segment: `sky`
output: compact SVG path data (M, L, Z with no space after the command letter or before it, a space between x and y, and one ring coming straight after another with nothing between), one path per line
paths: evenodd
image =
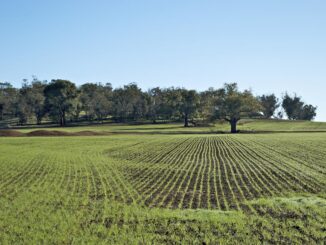
M286 92L301 95L305 102L318 106L316 121L326 121L326 0L275 0L269 1L237 0L212 1L204 0L114 0L57 0L53 1L35 0L0 0L0 81L8 81L19 88L24 78L30 79L35 74L40 80L67 79L79 85L88 82L112 83L114 88L134 81L142 88L178 86L202 91L210 87L220 88L226 82L237 82L241 89L252 89L255 94L275 93L279 98Z

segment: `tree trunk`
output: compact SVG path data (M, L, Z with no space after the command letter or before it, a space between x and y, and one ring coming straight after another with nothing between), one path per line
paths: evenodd
M60 115L60 125L61 127L65 126L66 122L65 117L65 113L63 110Z
M66 124L66 119L65 110L63 113L63 126L67 125Z
M189 127L188 116L188 114L185 114L184 123L184 127Z
M42 117L38 115L36 115L37 125L41 125Z
M237 133L237 122L238 120L234 118L233 117L230 121L231 127L231 133Z
M156 119L157 119L156 115L152 115L152 123L155 124L157 123Z
M3 120L3 105L0 105L0 120Z
M64 125L63 115L62 117L61 115L60 120L60 126L63 127Z

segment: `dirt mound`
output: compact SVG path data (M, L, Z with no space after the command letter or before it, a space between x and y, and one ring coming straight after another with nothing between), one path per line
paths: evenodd
M46 137L59 136L96 136L107 135L111 134L111 133L103 131L87 131L69 132L57 130L35 130L25 133L20 132L15 130L10 130L4 129L6 130L0 130L0 137L21 137L25 136L32 137L37 137L42 136Z
M73 132L68 132L56 130L35 130L25 134L27 135L25 136L94 136L107 135L107 133L105 132L85 131Z
M1 136L6 137L15 137L24 136L24 134L18 131L12 130L0 130L0 138Z
M65 131L51 130L34 130L36 131L32 131L28 133L25 134L28 136L71 136L72 134L73 133L63 132Z
M94 136L107 135L108 133L109 132L104 132L88 131L78 131L80 132L76 132L71 135L78 136Z

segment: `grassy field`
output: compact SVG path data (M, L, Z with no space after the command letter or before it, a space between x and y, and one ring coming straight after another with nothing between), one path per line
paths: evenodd
M59 132L74 134L85 136L94 135L106 135L114 133L121 134L130 134L134 133L149 134L205 134L228 133L230 130L230 124L223 122L218 122L209 126L202 126L185 128L182 123L154 124L116 124L112 123L108 124L78 125L77 126L71 125L67 127L54 127L44 126L40 128L35 126L27 127L15 127L10 130L19 133L35 136L51 135L55 136ZM279 120L257 120L245 119L239 121L238 126L239 132L249 133L254 132L258 133L289 132L326 132L326 122L295 121ZM0 130L0 137L7 130ZM52 130L52 134L48 133Z
M207 135L122 134L105 136L77 137L0 137L0 243L33 243L58 243L63 244L98 243L132 244L163 243L228 243L255 244L263 241L271 243L287 243L324 244L326 235L326 133L275 133L273 134ZM179 132L180 125L152 126L115 126L117 130L146 130ZM305 123L292 129L312 127ZM252 126L261 122L247 122L246 127ZM322 130L323 124L310 130ZM67 130L81 130L75 127Z

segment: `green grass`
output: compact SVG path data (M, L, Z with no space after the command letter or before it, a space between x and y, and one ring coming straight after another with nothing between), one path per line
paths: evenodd
M96 136L88 137L8 137L0 138L0 244L30 244L41 243L48 244L113 243L117 244L178 243L183 244L198 243L229 243L254 244L262 242L275 243L285 243L324 244L326 231L326 133L281 133L277 134L213 135L167 135L157 134ZM119 131L132 126L116 126ZM172 132L177 125L167 125ZM144 127L152 128L155 126L140 126L142 131Z
M138 125L118 124L104 124L80 126L60 127L53 127L37 128L33 127L27 128L15 128L15 130L24 133L29 133L36 130L61 131L71 133L76 133L83 131L94 132L100 134L116 133L123 134L139 133L144 134L212 134L224 132L229 132L230 128L229 123L222 122L209 126L184 128L182 123L160 124L142 124ZM279 120L253 120L245 119L238 122L238 129L243 132L292 132L326 132L326 122L295 121Z
M239 129L247 130L262 131L326 131L326 123L324 122L304 121L300 121L278 120L243 120L241 121L240 122Z

